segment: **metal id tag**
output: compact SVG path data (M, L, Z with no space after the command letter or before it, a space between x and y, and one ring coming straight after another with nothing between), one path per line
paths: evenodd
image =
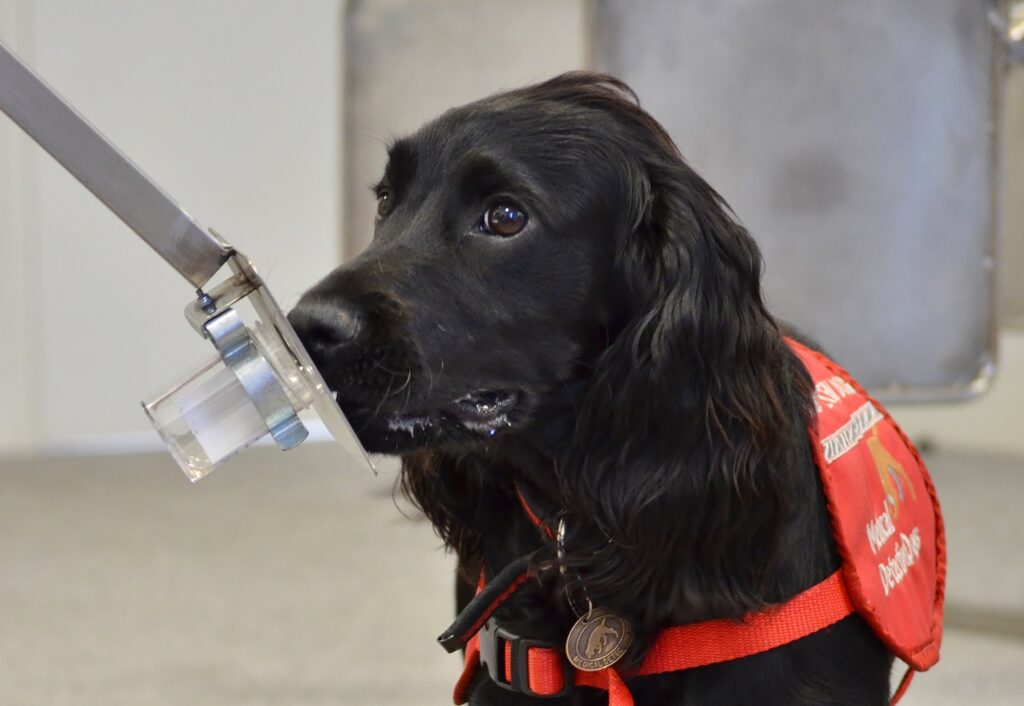
M602 670L615 664L626 654L632 642L633 636L631 623L603 608L598 608L579 618L570 631L566 640L565 652L568 660L577 670L589 672Z

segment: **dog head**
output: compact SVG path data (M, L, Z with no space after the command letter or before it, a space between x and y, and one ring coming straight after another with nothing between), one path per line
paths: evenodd
M655 624L678 606L736 616L758 606L784 518L802 491L795 468L806 459L810 384L761 300L759 250L716 192L688 166L661 125L640 108L629 87L606 75L573 73L451 110L394 146L378 187L378 217L374 241L359 258L334 272L304 296L290 317L369 450L406 453L405 483L442 535L467 560L479 547L479 532L460 504L479 508L453 468L466 469L467 451L553 428L553 483L569 527L569 562L584 575L593 600Z
M601 104L620 101L624 87L612 81L575 76L492 97L451 111L390 146L387 168L375 188L378 214L373 242L358 258L333 272L304 295L289 317L368 450L395 453L419 447L484 443L528 426L595 362L627 317L629 293L615 272L646 195L630 156L632 136L627 119Z

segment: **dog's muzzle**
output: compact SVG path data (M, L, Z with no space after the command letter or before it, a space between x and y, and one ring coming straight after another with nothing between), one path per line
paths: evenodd
M289 322L248 259L234 251L227 260L233 275L187 306L184 314L195 330L213 343L217 353L178 382L143 403L144 409L173 457L192 481L199 480L230 457L269 434L282 451L293 448L306 439L309 433L301 413L315 414L356 461L370 463L349 424Z

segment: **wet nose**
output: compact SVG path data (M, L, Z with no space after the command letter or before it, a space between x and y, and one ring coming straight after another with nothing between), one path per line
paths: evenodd
M326 301L314 299L310 300L303 299L288 315L288 319L317 365L346 357L346 352L353 349L362 329L362 322L358 311L353 304L343 301Z

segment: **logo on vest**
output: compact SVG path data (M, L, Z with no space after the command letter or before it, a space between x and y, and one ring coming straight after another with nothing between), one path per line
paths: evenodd
M824 460L830 465L846 454L859 444L865 435L884 419L884 415L869 401L866 402L851 415L848 421L821 441Z
M878 554L897 533L895 522L899 518L901 506L908 500L916 500L916 492L912 482L903 466L883 444L875 426L865 442L874 463L879 481L885 496L882 512L866 524L866 532L869 544L873 554ZM901 532L893 552L886 560L878 564L879 574L885 595L898 586L906 576L910 568L919 559L921 548L920 530L914 526L909 535Z
M909 536L901 532L894 554L883 564L878 565L881 580L885 595L898 586L906 576L910 568L919 559L921 548L920 531L916 526Z
M878 435L878 430L876 427L866 442L870 453L874 461L882 487L886 495L886 509L890 512L893 520L898 519L900 506L905 501L908 491L911 499L916 499L916 494L912 482L903 467L882 443Z

